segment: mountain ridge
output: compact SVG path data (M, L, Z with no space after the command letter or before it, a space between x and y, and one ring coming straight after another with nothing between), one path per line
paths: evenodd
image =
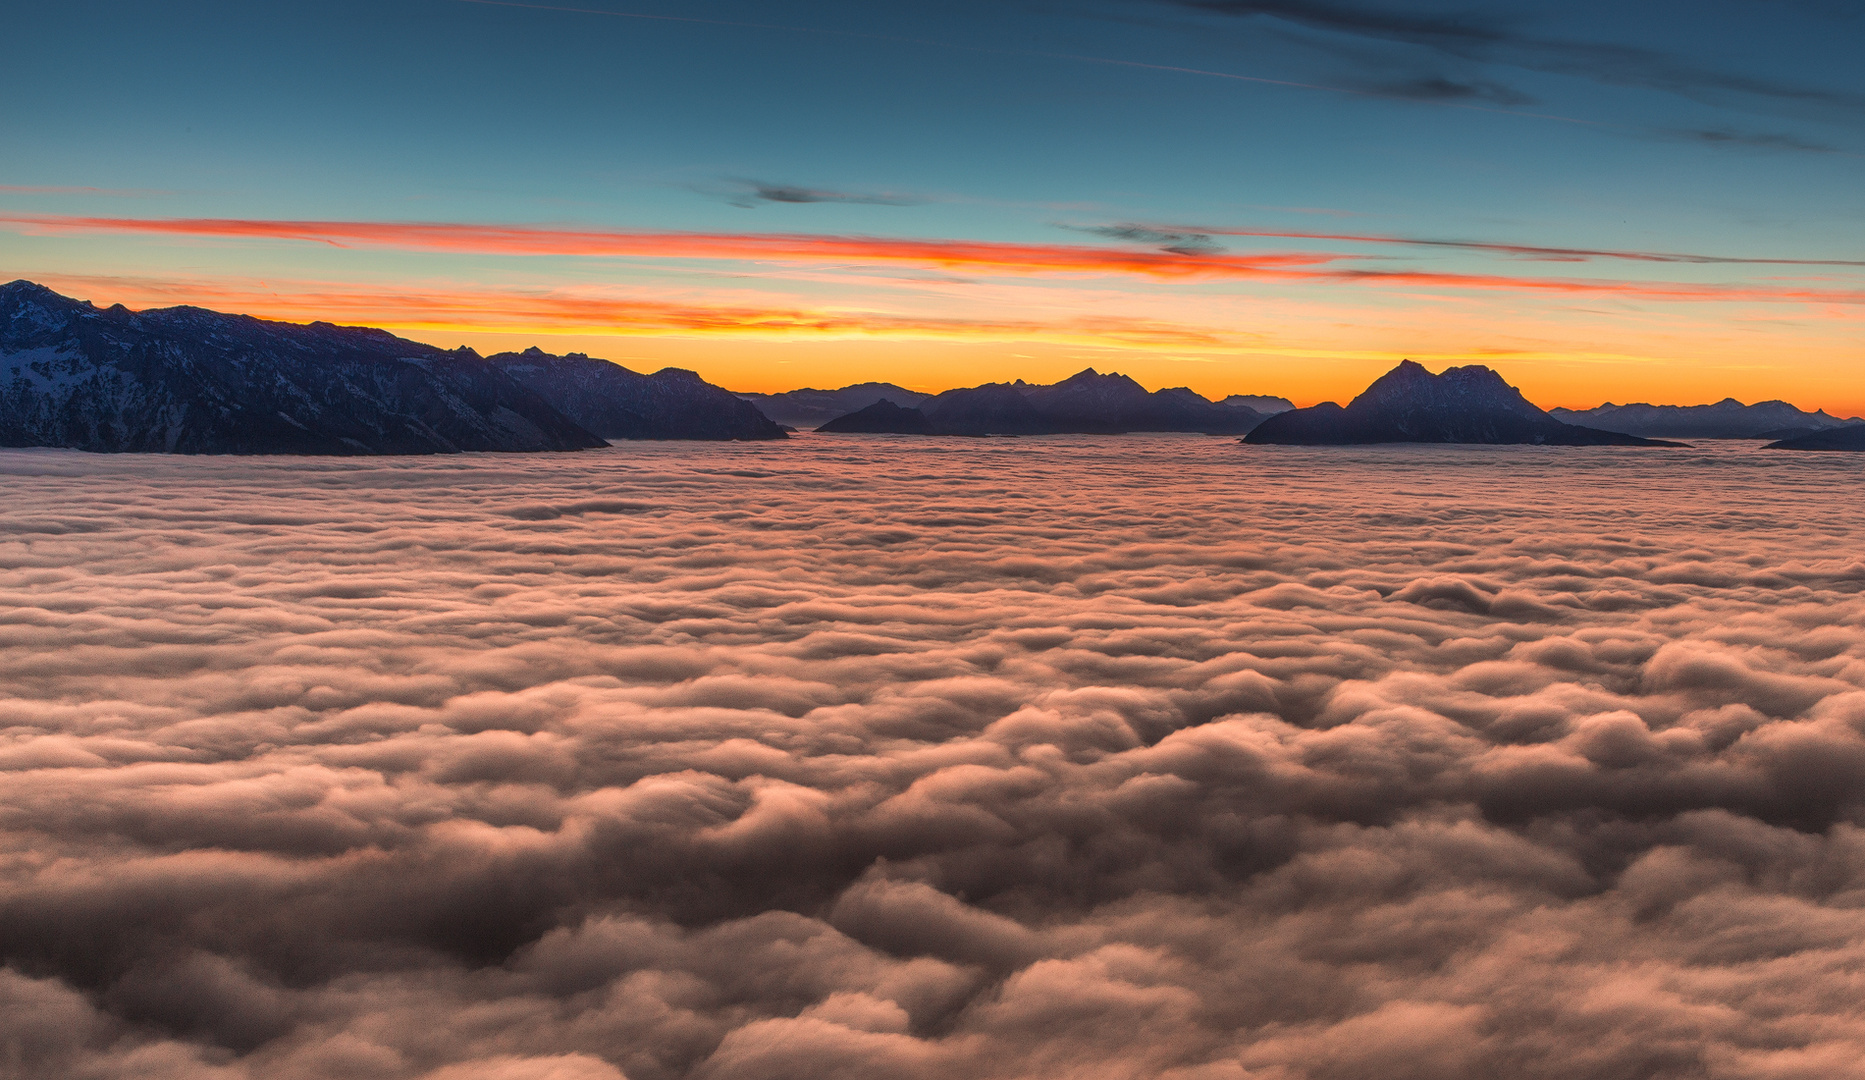
M0 286L0 445L55 447L105 452L357 455L559 451L597 448L605 443L467 349L447 351L374 329L274 322L187 306L133 312L119 304L104 309L23 279Z
M1777 398L1748 405L1730 396L1710 405L1655 405L1647 403L1605 404L1584 411L1556 407L1547 411L1558 420L1645 437L1720 439L1780 438L1783 432L1824 430L1861 422L1858 418L1843 419L1829 415L1822 409L1809 413Z
M915 407L934 396L905 388L891 383L870 381L830 390L806 388L773 394L739 393L738 396L751 402L774 422L797 429L812 429L837 418L862 410L885 398L897 406Z
M1531 403L1492 369L1479 365L1451 367L1436 375L1407 359L1378 378L1344 407L1332 401L1271 416L1244 437L1246 444L1349 445L1414 442L1499 444L1673 446L1678 444L1564 423Z
M1088 368L1056 383L1035 385L1020 380L953 389L907 406L889 399L890 409L878 409L873 404L819 426L818 431L971 436L1004 435L1112 434L1135 432L1190 432L1210 434L1242 434L1263 420L1256 410L1213 402L1182 386L1150 392L1128 376Z
M568 417L605 440L706 440L759 441L785 439L787 433L748 400L707 382L690 370L670 367L645 375L612 362L577 353L553 355L534 346L524 351L500 353L487 358L487 364L535 392Z

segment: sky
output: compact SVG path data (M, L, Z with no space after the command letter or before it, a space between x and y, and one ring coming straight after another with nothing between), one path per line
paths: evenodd
M1396 361L1490 364L1542 406L1780 398L1848 416L1865 410L1865 10L1849 0L1424 3L1336 0L1119 0L937 3L414 0L132 3L80 1L9 9L10 52L0 82L0 279L27 278L99 304L195 305L290 320L376 325L444 346L583 351L647 371L675 364L739 391L771 391L884 379L925 391L1016 378L1049 382L1091 365L1159 386L1343 401Z

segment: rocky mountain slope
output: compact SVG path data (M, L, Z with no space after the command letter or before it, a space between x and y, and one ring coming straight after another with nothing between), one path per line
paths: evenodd
M1476 365L1451 368L1436 376L1409 359L1382 376L1344 408L1332 402L1278 414L1265 420L1246 436L1244 442L1259 444L1329 445L1405 442L1574 445L1677 445L1564 423L1530 403L1492 369Z
M222 454L425 454L467 451L559 451L602 446L600 439L468 350L447 351L371 329L278 323L188 307L132 312L119 305L104 310L23 280L0 286L0 445L74 448L93 451Z
M488 365L533 391L577 423L605 439L730 440L765 440L786 438L786 432L746 399L706 382L692 371L668 367L648 376L585 354L551 355L534 347L521 353L501 353L488 358Z

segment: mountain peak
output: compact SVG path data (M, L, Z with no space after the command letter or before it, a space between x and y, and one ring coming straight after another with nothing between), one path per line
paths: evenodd
M18 279L0 286L0 301L15 303L35 303L43 307L87 308L93 306L86 302L67 297L47 287L25 279Z
M1117 372L1101 373L1090 366L1059 382L1046 387L1035 387L1039 390L1057 390L1063 388L1075 388L1095 386L1118 386L1124 388L1130 387L1145 393L1144 388L1133 378Z
M1308 445L1335 445L1395 442L1579 445L1668 445L1628 435L1566 424L1533 405L1495 371L1480 365L1453 367L1435 375L1408 359L1381 376L1344 409L1330 403L1276 414L1247 434L1245 442Z
M1529 402L1494 370L1482 365L1451 366L1435 376L1422 365L1407 359L1376 380L1348 406L1364 409L1408 409L1431 408L1467 410L1498 410L1526 417L1545 417L1546 413Z

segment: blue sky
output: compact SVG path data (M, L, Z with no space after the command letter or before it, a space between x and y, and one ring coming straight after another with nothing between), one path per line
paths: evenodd
M532 328L335 299L338 292L406 286L517 298L585 290L728 310L857 311L881 319L1032 325L1093 310L1196 328L1218 343L1181 362L1064 332L676 332L617 319L544 327L570 343L766 385L898 362L872 377L1046 376L1106 351L1162 381L1181 368L1208 387L1324 394L1411 352L1446 360L1519 355L1518 381L1568 392L1717 394L1781 386L1865 407L1865 384L1844 381L1859 353L1859 267L1534 257L1438 246L1217 236L1227 229L1809 261L1865 259L1865 8L1850 3L1359 3L1127 0L1072 4L640 3L499 4L469 0L390 0L380 3L64 3L9 13L15 50L0 75L9 107L0 118L0 230L0 271L136 305L185 299L297 318L325 298L336 321L374 321L492 348ZM1743 300L1559 297L1560 288L1426 287L1425 299L1338 283L1129 280L968 271L963 289L942 265L908 268L704 258L599 258L164 234L72 222L78 218L457 223L745 235L774 234L1154 249L1206 231L1200 250L1334 253L1358 270L1729 287ZM1754 304L1755 289L1797 294Z

